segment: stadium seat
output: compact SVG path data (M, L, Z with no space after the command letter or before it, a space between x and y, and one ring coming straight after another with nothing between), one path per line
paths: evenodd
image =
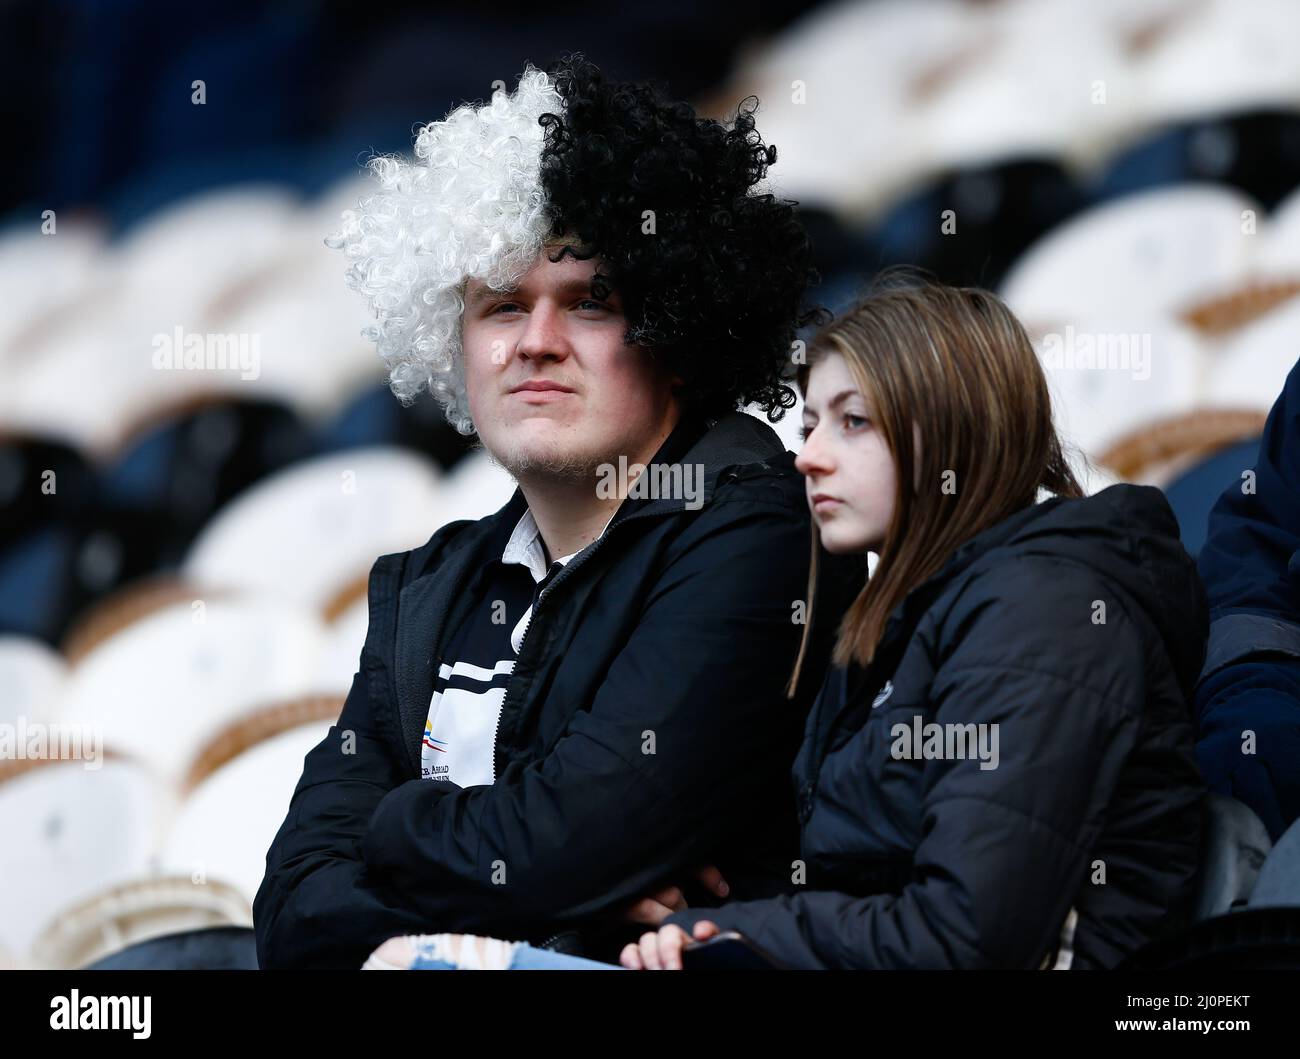
M1142 429L1146 424L1189 413L1196 406L1199 381L1204 368L1203 343L1192 329L1169 318L1132 313L1124 316L1098 312L1065 318L1030 332L1052 395L1057 426L1066 442L1097 458L1128 434Z
M314 440L310 428L286 405L247 396L242 399L209 393L176 406L156 409L145 420L132 426L122 447L107 462L102 473L102 507L108 511L133 514L161 529L160 551L150 568L177 568L197 534L219 508L264 477L314 453Z
M27 963L38 969L81 969L142 942L213 928L251 929L251 908L245 898L220 880L150 873L115 886L97 890L80 902L61 908L33 943ZM232 941L235 953L243 948L237 937L224 944L219 940L209 959L230 959ZM164 944L161 949L175 953L174 947Z
M431 457L444 469L451 468L471 449L472 439L458 433L448 421L440 405L424 394L411 406L403 406L394 395L386 382L368 385L352 396L340 412L322 425L318 445L322 453L374 445L396 445Z
M190 764L181 784L181 799L159 851L160 870L180 876L215 878L233 887L251 903L266 871L266 852L283 820L282 808L288 805L302 770L303 759L326 735L342 710L346 686L340 694L304 697L259 708L236 719L214 735ZM360 651L353 655L353 669Z
M58 698L66 678L67 668L63 657L42 641L21 636L0 636L0 688L4 689L0 701L0 724L15 724L20 716L32 721L53 721Z
M485 451L475 451L459 462L444 479L440 491L438 503L440 526L461 519L477 519L494 512L506 504L514 494L516 484L506 471L491 460Z
M47 235L37 222L0 230L0 288L7 293L0 307L0 369L8 368L25 343L25 335L45 317L61 312L83 290L94 283L100 269L105 234L101 226L74 214L64 215L56 210L53 230Z
M994 160L947 173L888 210L869 234L874 247L873 255L879 265L912 264L925 269L946 282L994 287L1026 248L1077 211L1083 200L1071 177L1051 158L1027 156Z
M1216 115L1232 115L1258 110L1281 110L1300 106L1300 10L1289 0L1259 0L1246 4L1231 0L1207 0L1187 5L1184 17L1176 18L1158 40L1138 53L1133 68L1133 87L1141 122L1150 127L1168 126Z
M1180 535L1184 547L1193 558L1197 557L1206 540L1208 515L1222 494L1230 487L1241 484L1243 471L1255 467L1259 446L1259 437L1252 437L1219 449L1176 476L1162 487L1179 523Z
M59 438L5 431L0 427L0 547L44 524L86 518L97 503L99 492L96 470L82 454Z
M203 928L150 938L133 944L94 961L82 969L91 971L156 970L258 970L255 934L252 928L225 926Z
M1206 403L1254 407L1267 411L1282 391L1287 377L1300 357L1300 296L1291 298L1224 337L1220 346L1211 354L1205 388Z
M376 446L337 452L294 465L266 479L234 499L211 520L194 543L182 566L182 575L196 584L268 594L320 612L328 600L350 580L369 569L378 555L422 545L449 517L440 492L441 471L430 458L402 449Z
M1292 280L1300 277L1300 189L1296 189L1278 205L1268 219L1258 255L1257 266L1262 273Z
M1124 480L1162 486L1209 455L1258 436L1262 431L1266 414L1253 410L1197 409L1192 412L1149 423L1118 439L1097 458Z
M283 600L206 594L153 610L94 647L71 668L59 709L62 722L95 725L107 743L148 766L162 781L178 786L189 764L225 726L260 706L317 691L324 629L318 617Z
M1212 792L1206 799L1206 831L1196 889L1195 918L1201 920L1222 914L1246 904L1271 847L1267 831L1253 811L1239 801Z
M1213 186L1181 186L1135 194L1089 209L1045 235L1016 262L999 289L1010 306L1030 329L1078 320L1082 316L1105 316L1123 331L1128 320L1175 316L1186 304L1240 285L1256 247L1254 235L1243 233L1243 210L1259 210L1258 204L1242 194Z
M1300 183L1300 112L1255 110L1237 114L1216 114L1161 131L1151 139L1130 148L1113 161L1091 192L1097 201L1177 183L1214 183L1236 188L1270 210Z
M763 130L766 141L779 144L779 161L770 174L774 189L807 205L826 207L861 224L881 211L924 170L913 120L918 104L918 84L930 70L941 69L959 52L978 63L979 52L969 47L970 31L979 20L969 5L949 0L920 4L907 0L881 0L871 3L841 4L817 10L746 60L727 86L726 106L753 92L764 102Z
M1278 840L1265 860L1250 895L1248 903L1250 907L1300 906L1300 820L1289 827Z
M118 586L123 578L127 550L152 554L146 526L136 535L124 532L122 526L88 526L67 522L58 522L35 529L0 549L0 631L39 638L51 644L59 643L75 616L96 598Z
M0 831L6 838L0 849L0 879L4 879L4 900L0 902L0 944L20 959L26 960L41 929L60 918L63 911L102 889L149 874L155 841L170 811L171 794L141 763L105 757L99 768L87 768L86 760L36 760L0 762Z

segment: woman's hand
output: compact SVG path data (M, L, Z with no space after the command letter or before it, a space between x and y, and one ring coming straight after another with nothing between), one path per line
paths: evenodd
M620 964L627 969L640 970L682 970L682 949L693 938L676 925L668 925L655 932L646 932L638 943L629 943L620 953ZM708 921L698 921L693 928L694 941L703 941L722 933L717 925Z

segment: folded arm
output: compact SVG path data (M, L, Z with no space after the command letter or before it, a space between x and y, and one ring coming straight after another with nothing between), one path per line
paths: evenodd
M1032 583L1011 584L963 618L964 636L936 673L925 723L985 725L990 748L996 730L996 768L975 756L910 762L922 772L923 805L911 880L900 892L865 896L813 891L673 915L666 922L688 930L701 919L744 934L787 965L798 968L1035 968L1053 948L1079 889L1088 883L1089 858L1121 767L1139 734L1145 691L1141 641L1130 621L1113 605L1106 625L1089 624L1089 593L1069 592L1069 581L1044 564ZM869 745L883 755L891 755L893 725L911 726L915 708L902 706L873 715L867 723L885 727ZM1019 564L1018 576L1027 577L1028 562ZM1062 641L1078 648L1064 653Z
M362 841L362 855L370 868L385 875L415 907L446 930L488 930L522 920L579 918L623 907L686 866L702 862L746 804L755 784L775 774L783 782L793 749L777 711L793 709L782 694L803 628L793 622L794 602L806 592L807 521L789 507L745 502L720 508L683 535L678 557L668 565L625 648L616 656L594 701L576 713L564 737L538 762L506 768L493 785L462 788L443 782L412 779L381 800ZM783 769L763 767L771 754L782 754ZM786 735L784 749L773 736Z

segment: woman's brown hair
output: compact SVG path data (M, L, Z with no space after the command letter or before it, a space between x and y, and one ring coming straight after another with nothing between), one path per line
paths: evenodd
M938 571L961 543L1034 502L1041 488L1064 498L1083 495L1054 428L1046 379L1024 328L1004 303L990 291L941 285L908 271L891 270L881 275L867 295L813 336L796 377L805 396L812 367L827 354L840 353L858 387L874 406L873 420L892 454L896 475L895 506L874 573L841 619L832 662L870 664L890 614L906 595ZM807 611L809 619L787 692L792 697L805 659L813 617L821 537L814 521ZM914 423L921 438L919 460L914 445Z

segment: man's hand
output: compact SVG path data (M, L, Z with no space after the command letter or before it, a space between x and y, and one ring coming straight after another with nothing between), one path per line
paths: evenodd
M688 906L680 887L670 886L640 899L623 911L620 918L626 921L653 926L657 926L672 913L686 909ZM695 878L707 889L721 898L726 898L730 892L728 885L715 865L699 869Z
M661 928L658 932L646 932L638 943L629 943L620 953L620 964L627 969L640 970L682 970L682 949L693 938L675 924ZM703 941L720 934L720 928L714 923L707 921L699 921L693 926L694 941Z

